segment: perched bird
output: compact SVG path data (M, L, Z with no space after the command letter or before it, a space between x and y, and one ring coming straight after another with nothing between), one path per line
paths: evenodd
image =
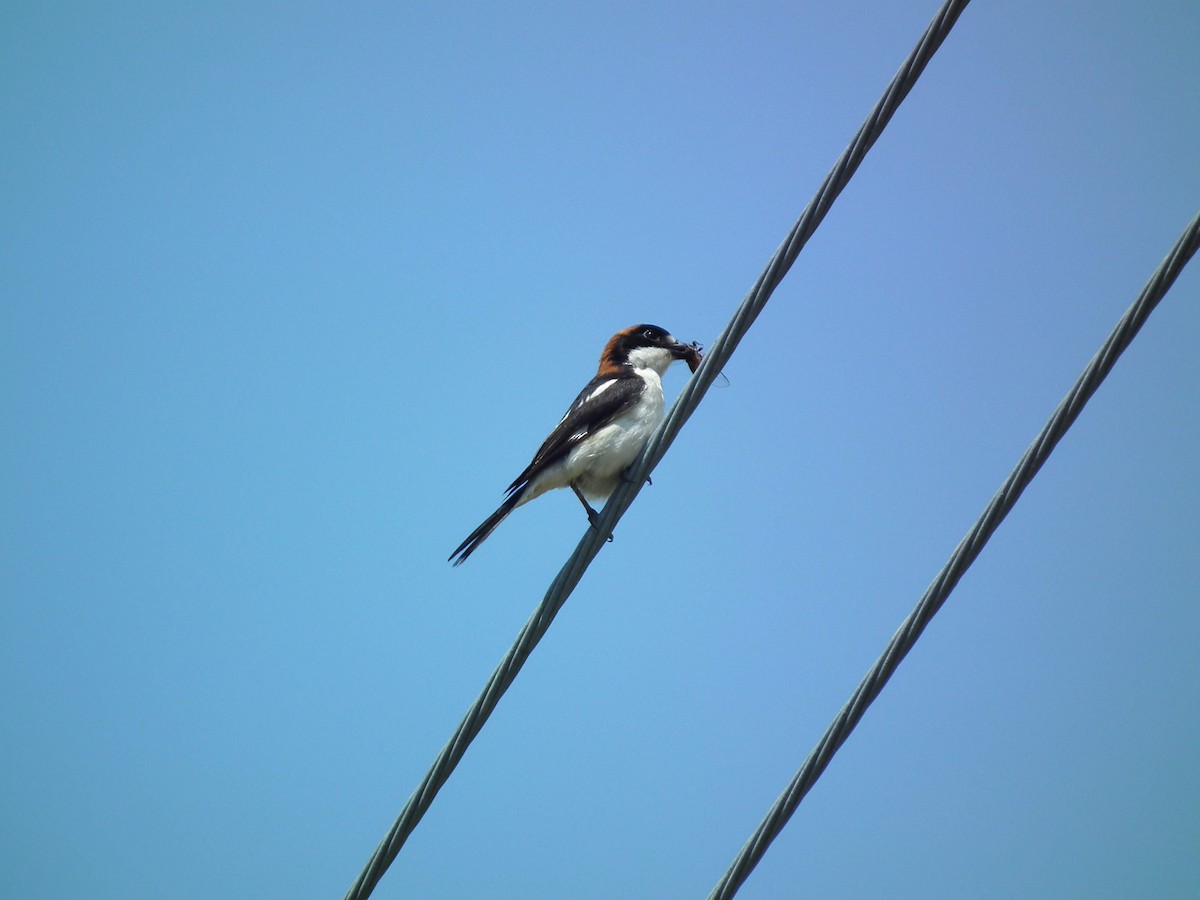
M634 462L665 413L661 376L675 359L698 360L697 345L683 344L659 326L640 324L621 330L606 343L597 372L538 450L533 459L507 489L507 497L500 507L467 537L448 559L459 566L514 509L552 489L570 486L583 505L593 526L598 514L587 501L605 499L615 490L628 467Z

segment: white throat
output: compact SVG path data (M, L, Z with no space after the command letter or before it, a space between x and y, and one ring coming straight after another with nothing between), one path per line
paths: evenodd
M674 359L670 351L660 347L637 347L628 352L628 362L635 370L642 369L648 369L654 371L661 377Z

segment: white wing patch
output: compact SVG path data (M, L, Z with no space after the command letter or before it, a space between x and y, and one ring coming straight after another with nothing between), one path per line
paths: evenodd
M607 390L617 383L617 379L609 379L599 385L585 398L584 403L595 399Z

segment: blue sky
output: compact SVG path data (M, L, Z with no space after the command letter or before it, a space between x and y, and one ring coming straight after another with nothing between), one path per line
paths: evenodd
M331 897L344 893L587 527L574 498L560 491L518 511L457 571L445 557L486 514L591 373L607 335L641 320L711 343L934 13L934 2L798 4L6 4L0 15L0 397L4 422L0 479L0 794L4 807L0 895L28 897ZM379 897L704 897L1200 204L1200 7L1190 2L978 3L972 5L726 369L730 387L709 393L375 894ZM1192 264L743 889L740 897L1185 897L1200 885L1199 673L1200 275ZM665 379L672 398L688 375L679 365Z

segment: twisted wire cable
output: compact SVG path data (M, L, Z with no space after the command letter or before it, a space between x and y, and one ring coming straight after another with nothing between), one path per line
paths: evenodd
M622 483L607 502L595 527L589 527L579 544L551 584L542 601L517 638L345 896L346 900L362 900L370 895L506 691L596 555L700 401L802 249L866 156L970 0L947 0L862 126L822 183L818 191L720 335L714 340L699 368L683 390Z
M601 522L603 526L611 509L617 511L612 523L625 510L693 412L807 242L854 174L953 27L970 0L947 0L932 21L846 149L820 185L817 192L721 333L712 344L694 377L685 385L662 426L651 438L630 474L631 485L622 485L608 501Z
M1200 245L1200 217L1198 213L1131 305L981 515L957 548L851 697L710 894L708 900L726 900L733 897L840 748L964 574L1055 448Z

